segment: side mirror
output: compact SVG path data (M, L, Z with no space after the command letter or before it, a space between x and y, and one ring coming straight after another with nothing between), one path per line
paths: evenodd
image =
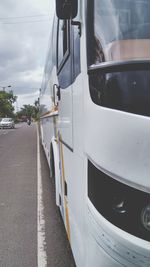
M78 1L76 0L56 0L56 13L58 18L61 19L72 19L76 17L77 16L78 6Z

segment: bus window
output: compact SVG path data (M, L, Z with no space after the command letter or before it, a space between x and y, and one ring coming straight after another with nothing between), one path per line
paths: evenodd
M150 0L130 0L126 1L114 0L95 0L93 8L93 39L94 40L90 39L93 43L94 50L93 61L91 64L97 64L106 61L120 61L140 59L150 59L150 52L149 48L150 44Z
M89 75L89 81L91 98L95 104L114 109L132 113L146 116L150 116L150 93L149 89L150 79L150 70L135 70L133 71L125 71L121 72L103 73L103 74L99 71L94 72Z
M141 115L150 116L150 92L149 94L150 73L149 69L150 65L150 0L111 0L94 0L93 4L90 2L88 7L89 21L87 22L90 29L88 33L87 44L89 71L89 83L91 98L95 104L114 109Z
M58 28L57 51L57 64L58 72L59 72L67 58L69 54L69 30L68 21L66 20L59 20L58 23Z

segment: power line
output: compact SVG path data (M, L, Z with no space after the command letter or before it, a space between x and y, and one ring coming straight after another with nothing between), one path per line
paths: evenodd
M30 23L43 22L48 22L51 20L36 20L32 21L28 21L16 22L2 22L2 24L25 24Z
M31 17L29 18L33 17L37 17L46 16L50 16L47 14L48 15L44 14L37 14L39 15L34 15L22 16L8 17L0 17L0 20L6 20L17 19L28 18Z
M28 88L29 89L34 89L39 90L41 88L37 87L25 87L17 86L13 85L14 89L19 88L19 89L23 89L23 90Z

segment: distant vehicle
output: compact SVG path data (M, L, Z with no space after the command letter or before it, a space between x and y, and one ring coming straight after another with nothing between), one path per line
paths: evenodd
M21 116L21 121L23 122L27 122L28 117L26 116Z
M27 120L27 124L30 125L31 125L31 119L28 118Z
M13 119L11 118L2 118L0 122L0 128L3 128L1 129L6 128L15 128L15 124Z

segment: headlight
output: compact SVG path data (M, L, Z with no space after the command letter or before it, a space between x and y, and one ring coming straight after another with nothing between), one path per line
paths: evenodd
M145 228L150 231L150 204L149 204L144 208L143 209L141 213L141 220L144 227Z

